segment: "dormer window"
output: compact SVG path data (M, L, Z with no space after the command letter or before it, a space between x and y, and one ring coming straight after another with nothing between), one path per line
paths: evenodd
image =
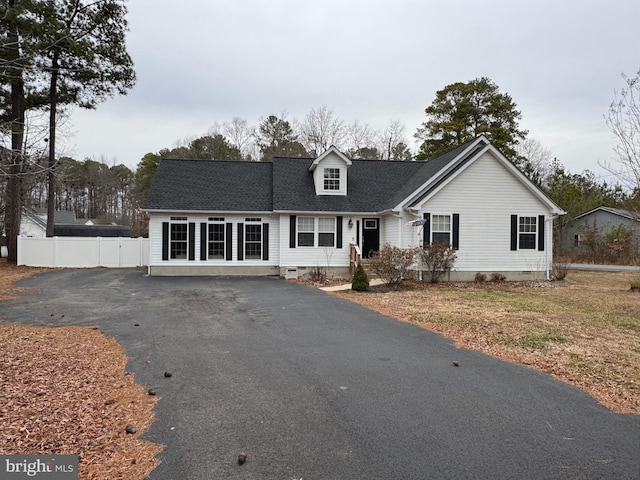
M339 151L335 146L331 146L328 150L315 159L310 166L309 170L313 175L313 179L316 195L325 195L346 196L348 183L347 170L352 165L352 161Z
M324 168L324 190L336 191L340 190L340 168Z

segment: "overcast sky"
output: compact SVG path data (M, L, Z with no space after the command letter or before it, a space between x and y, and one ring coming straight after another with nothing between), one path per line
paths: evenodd
M623 87L622 72L632 75L640 69L640 2L636 0L554 0L548 1L476 0L315 0L224 0L131 0L129 5L127 48L134 61L138 82L128 95L108 100L93 111L75 111L72 116L72 135L64 153L80 160L100 157L135 168L143 154L174 146L179 139L204 135L212 125L239 116L256 126L262 117L287 111L288 119L302 119L310 109L326 105L347 124L357 120L383 130L393 118L405 123L407 140L414 149L413 134L425 119L424 110L434 100L436 91L449 84L485 76L496 82L501 92L510 94L522 112L521 124L574 174L589 169L602 176L598 163L613 158L614 139L603 119L615 90Z

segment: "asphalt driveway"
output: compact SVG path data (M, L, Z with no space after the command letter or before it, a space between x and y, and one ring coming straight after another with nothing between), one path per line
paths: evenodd
M137 382L157 389L161 398L156 407L156 420L145 437L167 446L160 456L162 463L151 475L150 479L349 479L640 479L640 416L614 415L586 394L533 370L505 363L479 353L455 348L447 339L412 325L404 324L318 290L271 278L172 278L146 277L144 270L56 270L20 282L20 286L37 286L41 290L22 293L17 300L0 303L0 322L45 325L98 325L101 331L116 338L126 351ZM236 460L240 450L248 452L248 461L240 467ZM174 376L163 378L167 369Z

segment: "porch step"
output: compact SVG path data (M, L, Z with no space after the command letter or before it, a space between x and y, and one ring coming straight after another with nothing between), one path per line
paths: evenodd
M361 259L360 263L362 264L363 268L365 271L369 280L376 279L378 278L378 276L373 270L371 267L371 263L369 259Z

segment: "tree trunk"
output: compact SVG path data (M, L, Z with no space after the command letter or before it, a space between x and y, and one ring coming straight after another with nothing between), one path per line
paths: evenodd
M11 26L8 37L8 45L12 45L12 52L13 62L17 65L11 77L11 137L12 141L9 174L7 185L7 209L5 219L5 228L7 237L8 261L17 263L17 238L20 232L20 228L22 208L22 164L23 160L22 149L24 126L24 114L22 110L22 101L24 89L22 70L19 64L20 53L17 26ZM14 7L15 0L9 0L10 9Z
M55 182L55 176L54 172L56 163L55 154L56 121L57 101L58 58L58 53L56 49L53 56L50 84L50 107L49 130L49 135L48 182L47 217L46 236L51 238L54 234L55 200L56 189Z

